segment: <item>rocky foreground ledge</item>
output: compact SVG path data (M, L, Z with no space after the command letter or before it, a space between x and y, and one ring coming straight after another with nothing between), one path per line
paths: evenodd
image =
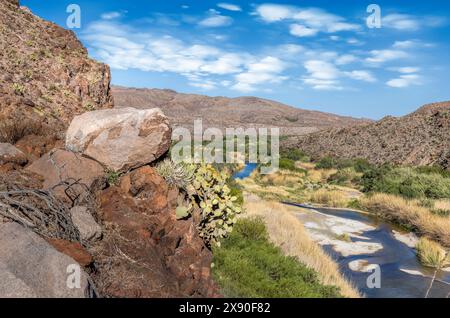
M199 236L192 220L177 220L175 211L180 190L168 186L164 179L149 165L169 150L171 130L167 119L159 109L141 110L127 108L119 110L101 110L87 113L74 118L68 130L65 146L60 144L44 153L35 150L32 135L16 145L0 144L0 251L0 297L217 297L216 288L211 278L211 254ZM79 286L73 289L73 265L81 266Z

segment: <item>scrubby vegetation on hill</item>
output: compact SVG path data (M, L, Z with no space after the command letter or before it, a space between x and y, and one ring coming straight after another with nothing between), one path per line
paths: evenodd
M395 118L390 116L371 124L336 129L332 129L298 137L292 137L282 142L284 146L294 149L301 149L317 159L326 156L349 159L358 158L365 158L372 163L377 164L427 165L437 165L450 170L450 101L423 106L415 112L403 117Z

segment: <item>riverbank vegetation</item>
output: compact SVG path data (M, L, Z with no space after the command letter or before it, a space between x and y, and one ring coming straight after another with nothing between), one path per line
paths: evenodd
M352 208L376 214L381 217L398 224L407 229L434 240L446 247L450 247L450 172L437 167L403 167L386 165L376 166L369 163L363 159L343 160L330 157L325 157L315 161L311 161L308 155L298 150L282 151L280 161L288 159L289 165L284 165L277 173L270 175L262 175L255 171L250 178L240 182L246 190L266 199L287 202L303 203L338 208ZM287 166L296 168L282 168Z
M342 296L355 298L360 296L357 289L343 277L339 270L339 266L332 259L329 255L325 253L321 247L310 238L302 223L293 215L285 205L276 202L264 201L253 195L247 195L245 201L244 209L245 213L242 217L259 217L265 222L269 236L271 242L280 247L284 254L294 257L309 268L317 272L319 278L322 284L335 286L338 287Z
M334 298L340 296L338 288L321 284L316 273L311 269L299 262L293 257L285 256L279 247L270 242L266 226L263 220L259 218L242 218L236 224L234 230L227 238L223 240L221 246L213 248L214 256L213 275L216 281L221 287L221 291L227 297L272 298Z

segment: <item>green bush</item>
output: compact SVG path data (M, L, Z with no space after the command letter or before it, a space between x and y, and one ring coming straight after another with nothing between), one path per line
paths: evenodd
M220 285L225 296L230 297L259 298L322 298L339 297L339 290L335 287L322 285L319 281L316 273L299 262L295 258L284 256L281 250L270 242L264 222L260 219L242 219L238 221L232 234L222 242L221 247L213 248L214 258L213 274L216 281Z
M282 170L289 170L289 171L305 173L306 175L306 171L304 169L298 168L296 166L296 162L293 160L285 158L280 158L279 164L279 168Z
M319 169L330 169L335 168L337 163L335 159L329 156L328 156L321 158L316 164L316 168Z
M397 195L407 198L416 198L421 199L425 198L434 199L439 199L450 198L450 178L445 177L441 174L428 172L424 173L417 169L405 167L399 167L383 166L379 168L374 168L365 172L361 180L362 187L364 192L380 192Z
M360 181L360 176L355 170L353 167L349 167L351 168L346 168L339 170L334 174L329 177L327 181L331 184L346 185L358 184Z
M309 156L305 153L302 151L298 149L291 149L287 150L282 150L280 155L282 159L283 158L289 159L295 161L309 162L310 160Z

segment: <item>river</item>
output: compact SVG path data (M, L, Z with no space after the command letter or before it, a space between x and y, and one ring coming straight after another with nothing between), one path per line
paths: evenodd
M341 271L360 291L365 296L371 298L424 298L429 287L434 270L423 266L419 263L414 246L418 239L413 233L406 232L396 226L371 215L349 210L326 208L315 208L294 203L285 203L304 225L313 240L320 244L335 260L340 266ZM430 292L428 297L446 297L450 292L450 269L437 272L437 278ZM234 175L234 179L246 179L256 168L255 164L247 164L245 168ZM381 286L371 286L368 282L377 282L373 275L378 269L380 273L379 280Z

